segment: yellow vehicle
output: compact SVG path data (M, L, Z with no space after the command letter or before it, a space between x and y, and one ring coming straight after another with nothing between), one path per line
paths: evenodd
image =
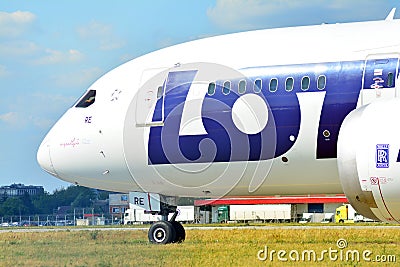
M336 209L335 218L335 222L338 223L354 223L355 210L354 209L351 205L347 204L341 206Z

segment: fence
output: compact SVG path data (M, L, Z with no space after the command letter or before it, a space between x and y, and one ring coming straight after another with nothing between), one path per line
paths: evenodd
M90 225L95 225L100 223L109 225L121 223L121 215L105 214L84 213L83 210L79 212L70 213L64 214L53 214L31 215L6 216L0 217L0 227L23 226L75 226L78 219L87 219Z

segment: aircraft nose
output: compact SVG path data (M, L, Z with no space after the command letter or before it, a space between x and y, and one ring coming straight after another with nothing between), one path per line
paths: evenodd
M37 154L37 160L42 169L54 176L58 176L56 172L52 163L50 153L50 143L48 142L43 142L39 147Z

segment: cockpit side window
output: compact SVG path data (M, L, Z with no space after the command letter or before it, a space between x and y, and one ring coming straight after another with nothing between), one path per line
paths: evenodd
M80 108L84 108L88 107L94 103L95 102L96 90L89 90L81 99L76 105L75 107Z

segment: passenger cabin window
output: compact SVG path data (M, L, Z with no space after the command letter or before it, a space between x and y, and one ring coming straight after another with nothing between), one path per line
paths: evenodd
M261 79L257 79L254 81L254 85L253 89L255 93L260 93L261 91L262 85L262 81Z
M269 87L269 91L272 92L276 92L277 90L278 84L278 80L275 78L274 78L270 80Z
M225 81L223 85L222 91L224 95L228 95L230 93L231 87L231 82L229 81Z
M394 87L394 74L391 72L389 72L387 78L387 87L389 88Z
M325 89L326 85L326 76L324 75L320 75L318 78L317 83L317 87L320 91L321 90Z
M93 104L95 102L96 90L89 90L81 99L75 107L80 108L86 108Z
M245 93L246 91L246 82L245 80L241 80L239 83L238 93L241 94Z
M210 95L210 96L215 94L216 84L214 82L210 82L212 83L209 83L208 88L208 95Z
M304 76L301 81L301 89L304 91L308 90L310 85L310 78L308 76Z
M162 97L163 93L163 86L159 86L157 90L157 99L160 99Z
M286 79L285 86L285 90L289 92L293 90L294 84L294 79L291 77L290 77Z

